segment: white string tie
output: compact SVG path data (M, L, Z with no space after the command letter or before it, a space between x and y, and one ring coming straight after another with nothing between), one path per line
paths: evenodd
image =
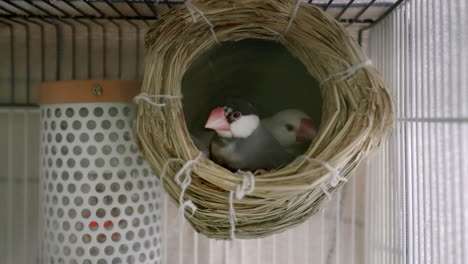
M290 28L298 13L299 8L301 3L301 0L297 0L296 4L291 14L288 24L285 29L283 33L283 36L285 36L288 32Z
M237 186L237 188L235 194L237 199L240 200L246 195L248 195L252 193L255 187L255 178L253 174L249 171L245 172L240 170L238 170L238 174L242 175L242 184Z
M336 73L331 75L321 82L321 84L322 84L334 78L339 77L341 77L340 78L336 80L338 82L346 79L352 75L358 70L367 66L372 65L372 64L371 60L368 60L364 62L353 66L346 70L345 71Z
M144 101L150 104L158 107L162 107L166 105L166 103L156 103L156 101L152 99L162 98L169 99L181 99L182 97L183 96L167 95L154 95L146 93L143 92L134 97L133 100L135 103L139 103L140 101Z
M164 164L160 174L161 181L163 184L164 180L164 179L167 173L167 169L168 169L170 163L175 162L180 162L180 163L184 162L184 160L180 158L170 158L166 160L165 164Z
M177 221L179 228L182 226L183 222L185 209L188 207L191 211L193 215L197 209L196 205L190 200L184 201L183 197L184 197L186 191L191 183L192 179L191 174L191 167L199 161L203 154L201 151L198 156L194 159L187 161L177 173L174 177L175 182L181 187L181 191L179 197L179 204L178 221ZM161 177L161 184L163 184L167 171L168 167L171 162L183 162L183 159L179 158L169 158L164 164L162 169L160 179ZM185 178L181 181L181 175L185 173Z
M348 180L347 179L341 176L339 170L333 167L329 164L320 160L315 159L305 156L301 156L306 160L318 163L321 165L330 172L330 184L332 187L336 187L340 180L345 182Z
M194 23L198 21L197 20L195 16L195 12L198 12L200 15L205 21L208 24L210 32L212 33L213 38L217 44L221 44L220 43L215 33L214 29L214 25L212 24L201 10L191 3L191 0L186 0L185 2L185 6L186 6L189 12L192 17Z
M329 193L326 186L324 186L326 185L322 183L321 185L320 183L320 187L325 195L326 195L329 200L333 199L332 198L331 194Z
M191 172L191 166L198 162L202 156L203 154L201 151L196 158L192 160L187 161L184 165L178 172L174 177L177 184L181 185L182 187L183 182L181 181L180 177L185 171L186 178L185 176L184 182L185 182L187 178L191 178L190 174Z

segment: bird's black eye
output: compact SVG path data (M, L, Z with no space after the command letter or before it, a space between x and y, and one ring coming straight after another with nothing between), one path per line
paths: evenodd
M232 113L231 117L236 120L240 118L241 117L241 113L236 111L237 112Z
M286 124L285 126L288 131L293 131L294 129L293 125L289 124Z

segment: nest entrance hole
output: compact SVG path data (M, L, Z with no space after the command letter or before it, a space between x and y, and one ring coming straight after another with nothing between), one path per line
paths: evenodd
M211 109L219 105L227 97L236 97L245 99L254 104L262 118L270 116L282 110L293 108L301 110L311 116L318 128L321 120L322 104L322 97L320 91L319 82L308 73L305 67L299 60L289 53L287 49L278 42L255 39L247 39L235 42L223 42L221 46L215 46L195 60L183 77L182 86L184 113L188 128L191 133L196 133L204 129L204 125Z

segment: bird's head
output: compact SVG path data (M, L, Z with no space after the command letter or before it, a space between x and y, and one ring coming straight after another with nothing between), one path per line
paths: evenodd
M260 119L254 107L249 103L243 100L237 99L229 99L225 105L214 108L211 112L205 125L205 128L212 129L220 136L224 138L247 138L257 129L260 124Z
M296 144L300 144L304 143L309 142L316 136L317 132L316 126L310 116L303 112L299 110L293 109L288 109L277 113L268 121L269 130L282 146L286 147L290 147Z

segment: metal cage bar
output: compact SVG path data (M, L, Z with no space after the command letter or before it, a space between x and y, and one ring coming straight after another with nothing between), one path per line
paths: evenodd
M151 20L158 19L159 13L155 5L157 1L146 0L140 1L118 1L105 0L101 1L96 1L96 3L106 3L117 16L100 9L90 1L83 1L83 4L88 6L102 18L120 20L128 20L132 19L137 20ZM20 18L24 17L37 18L51 18L74 19L95 18L96 16L79 10L74 2L64 1L60 1L69 7L78 12L81 16L75 16L66 12L66 11L53 2L46 0L41 0L41 3L45 3L50 8L61 13L61 15L52 14L45 8L38 5L35 1L29 0L24 2L36 7L34 8L40 12L32 12L22 7L18 4L9 0L4 2L19 10L27 15L11 11L6 14L1 14L0 17L9 18ZM334 0L330 0L326 3L315 3L311 0L307 3L320 7L325 11L337 7L342 8L340 7L344 4L343 8L336 17L337 20L343 23L372 24L379 21L383 16L374 21L373 19L359 19L369 8L376 4L376 0L373 0L360 9L357 15L353 18L342 19L341 16L354 5L355 0L350 0L346 3L334 3ZM122 12L116 5L116 3L122 4L123 3L132 10L134 14L129 15ZM144 5L148 11L149 10L152 15L151 16L143 15L137 10L136 5ZM164 0L163 2L168 8L172 8L175 5L179 5L185 3L182 1L174 1ZM391 12L392 8L387 8L388 13ZM1 5L0 9L4 9ZM398 2L395 6L399 4Z

